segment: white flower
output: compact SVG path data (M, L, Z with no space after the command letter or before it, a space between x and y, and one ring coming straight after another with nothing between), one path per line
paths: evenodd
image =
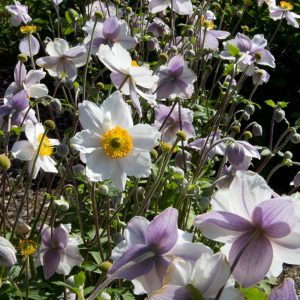
M126 95L130 95L135 107L141 116L141 109L140 104L138 99L138 95L150 102L150 104L155 104L155 96L153 95L146 94L136 87L139 86L148 89L152 89L158 80L158 76L152 75L152 71L145 65L141 66L138 66L137 62L131 59L129 52L123 48L120 44L116 44L111 48L107 45L101 45L99 50L97 54L102 63L110 70L112 71L111 78L113 83L122 93Z
M110 178L119 190L124 190L125 186L126 176L145 177L150 176L151 162L149 151L154 147L159 134L156 128L149 125L143 124L133 125L130 108L123 99L120 92L116 91L104 101L101 107L89 101L84 101L79 106L79 120L84 130L76 134L70 141L76 149L85 155L86 165L86 173L91 181L102 181Z
M29 175L31 174L33 166L34 161L43 135L45 130L41 123L34 124L30 122L25 124L25 134L28 140L19 141L14 144L11 152L13 157L25 161L29 161L28 168ZM58 145L59 141L55 139L51 139L46 136L44 138L35 164L32 178L35 179L41 167L45 172L56 173L58 172L55 166L56 162L51 158L53 151L53 146Z

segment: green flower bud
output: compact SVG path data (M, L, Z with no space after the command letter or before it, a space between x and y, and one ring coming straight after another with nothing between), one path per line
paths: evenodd
M176 134L176 135L180 141L184 141L187 140L187 135L184 131L180 130L182 131L178 131Z
M167 53L161 53L159 56L159 61L163 63L166 63L167 62L169 58Z
M245 131L243 134L246 139L251 139L252 137L252 133L249 131Z
M22 53L20 54L19 54L17 58L18 58L19 61L24 63L27 62L28 58L26 54Z
M94 14L97 20L100 21L104 19L104 15L103 12L99 11L96 11Z
M112 263L108 261L103 261L105 262L101 262L99 265L99 269L104 273L107 273L112 266Z
M107 195L109 191L109 188L106 186L108 185L102 184L98 186L98 189L99 193L103 195Z
M155 160L158 156L158 154L156 150L154 149L153 148L150 152L150 155L153 160Z
M9 158L5 154L1 154L0 157L0 168L3 170L8 170L10 168L11 164L11 162Z
M46 120L44 123L44 127L50 130L54 130L56 127L55 122L51 120Z

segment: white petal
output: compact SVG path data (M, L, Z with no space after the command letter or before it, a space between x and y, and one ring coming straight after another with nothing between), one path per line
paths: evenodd
M154 75L152 75L152 71L147 68L148 67L142 66L131 66L130 69L130 74L136 84L137 85L145 88L148 89L152 88L157 81L158 81L158 77Z
M133 139L133 143L135 148L143 149L148 151L152 150L155 145L160 134L157 129L147 124L139 124L134 126L128 130Z
M97 149L101 147L101 137L97 134L90 130L83 130L75 135L70 141L74 148L83 153L90 153Z
M27 87L31 86L32 85L40 82L40 80L44 78L46 74L42 69L38 70L30 70L27 75L26 78L25 83Z
M32 179L35 179L36 178L38 173L40 169L39 158L37 158L34 168L33 175L32 174ZM29 162L28 167L28 171L29 175L31 175L33 167L34 159L34 158Z
M57 173L58 171L56 167L55 168L56 162L49 156L39 156L39 164L43 171L51 173Z
M48 88L43 84L34 84L27 88L28 95L33 98L40 98L46 96L48 93Z
M34 149L30 142L25 140L23 141L19 141L14 144L12 148L11 152L14 157L15 158L26 161L29 161L34 157L35 153Z

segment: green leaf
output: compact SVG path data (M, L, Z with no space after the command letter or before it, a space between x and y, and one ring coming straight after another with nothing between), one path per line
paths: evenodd
M269 106L273 107L273 109L276 105L274 101L270 99L271 100L266 100L265 103Z
M205 298L201 295L200 291L191 284L188 284L186 287L189 291L191 294L193 299L196 300L205 300Z
M227 45L228 51L231 56L238 57L240 56L240 49L236 46L232 44L228 43Z
M287 107L289 103L284 101L279 101L281 102L277 102L277 106L279 106L281 108L286 108Z
M85 283L86 277L84 272L82 271L80 272L76 275L74 277L74 281L76 286L79 287L84 285Z
M257 287L253 287L251 288L245 289L241 289L241 291L247 300L267 300L267 295L258 288Z

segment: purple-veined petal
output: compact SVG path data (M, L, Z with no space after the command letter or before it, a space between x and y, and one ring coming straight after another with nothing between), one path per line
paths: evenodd
M66 58L71 59L75 59L85 54L86 52L86 48L83 46L75 46L77 47L70 48L64 55Z
M19 46L19 48L20 52L26 54L27 56L34 55L38 54L38 53L40 49L39 41L31 34L28 35L21 39ZM30 46L29 44L30 42Z
M296 292L295 286L294 284L294 280L290 278L286 278L283 282L279 287L273 289L268 299L269 300L297 300L298 298Z
M183 73L184 65L184 60L182 56L181 55L177 55L170 59L169 63L168 64L168 71L169 75L174 77L178 77Z
M112 16L104 21L102 31L105 38L111 41L114 41L118 36L120 32L120 24L118 19L114 16Z
M24 80L25 81L27 73L25 65L21 62L19 60L14 70L14 78L16 85L17 83L18 88L22 88L23 84Z
M12 97L11 105L13 109L14 109L18 112L20 112L24 111L24 110L29 108L29 102L27 98L27 91L23 90L22 90Z
M150 300L168 300L172 299L181 300L185 300L190 299L191 296L189 292L185 287L173 285L165 285L160 289L149 294L148 298L145 299Z
M56 248L60 249L64 249L66 246L68 242L68 232L62 227L58 227L54 229L52 240L53 238L53 242Z
M50 248L46 250L43 256L43 267L45 279L49 279L56 271L59 265L60 261L60 255L59 250Z
M243 34L239 33L238 32L235 38L236 43L238 48L243 52L251 51L250 50L252 46L252 43L250 39L250 38Z
M175 12L181 15L191 15L193 12L193 8L191 0L174 0L176 1L171 0L173 1L173 8Z

